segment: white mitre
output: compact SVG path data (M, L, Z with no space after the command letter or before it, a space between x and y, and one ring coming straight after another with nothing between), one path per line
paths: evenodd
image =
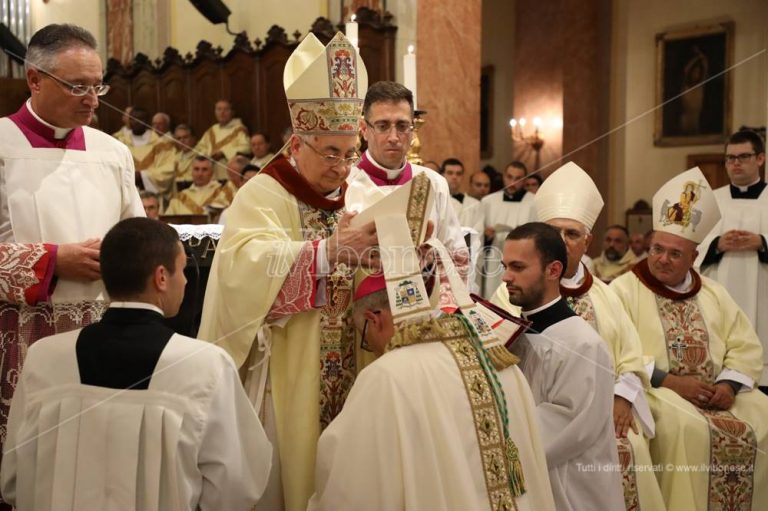
M653 197L654 230L670 233L700 244L721 218L721 214L711 187L697 166L676 176L661 187Z
M543 222L559 218L575 220L584 224L586 228L591 230L604 205L601 195L593 181L587 173L573 162L568 162L554 172L543 182L534 198L534 205L538 219Z
M305 37L289 58L284 69L283 80L294 133L322 135L357 134L364 99L368 86L368 80L366 68L356 49L340 31L325 47L311 32Z

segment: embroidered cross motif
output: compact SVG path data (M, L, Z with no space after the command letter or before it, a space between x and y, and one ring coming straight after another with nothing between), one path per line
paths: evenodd
M684 352L689 346L688 344L683 342L683 338L679 336L674 342L669 345L671 349L675 350L675 355L678 362L680 362L683 360Z

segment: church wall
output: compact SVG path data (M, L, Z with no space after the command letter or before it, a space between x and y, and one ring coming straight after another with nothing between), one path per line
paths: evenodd
M514 113L513 106L513 62L515 27L515 1L505 0L484 0L482 7L482 38L481 61L482 66L494 66L492 104L490 123L492 134L491 138L492 154L480 162L481 166L489 164L501 171L506 164L512 160L512 144L508 122ZM468 175L480 169L468 169Z
M105 0L57 0L46 3L42 0L30 0L30 25L32 34L46 25L54 23L74 23L83 27L92 33L97 40L102 59L106 58L106 39Z
M609 211L611 222L625 222L624 214L639 198L650 202L655 191L672 176L686 169L686 155L697 153L720 153L723 145L668 147L654 147L653 142L656 68L655 34L699 23L729 20L735 22L733 64L768 48L768 10L764 0L738 0L727 2L716 0L679 1L659 0L645 0L641 2L613 0L613 52L611 82L611 127L616 128L626 123L626 127L615 132L610 140L611 192ZM740 125L765 126L768 115L768 54L764 54L733 70L733 113L731 126L735 131Z

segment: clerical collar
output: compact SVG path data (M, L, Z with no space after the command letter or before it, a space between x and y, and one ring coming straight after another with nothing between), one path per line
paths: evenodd
M259 175L265 175L270 177L279 183L287 192L295 197L302 202L315 208L330 211L335 211L344 207L345 203L345 192L348 186L346 181L342 183L340 191L336 198L329 198L318 193L313 190L304 176L282 155L279 155L263 168Z
M396 169L389 169L382 166L374 159L369 150L366 150L365 155L366 159L376 168L382 171L386 174L388 180L392 181L397 179L407 166L408 162L404 162L400 168Z
M63 139L71 132L73 128L61 128L53 125L49 123L36 114L36 113L32 107L31 98L26 101L27 108L30 113L37 121L41 123L45 126L53 130L53 135L54 139L59 140Z
M156 305L144 302L122 301L114 301L109 304L109 308L122 309L140 309L152 311L156 312L164 316L163 311L158 307Z
M526 193L526 189L521 189L510 195L507 192L505 188L502 192L503 200L505 202L520 202L523 198Z
M556 299L540 307L530 311L522 311L522 316L526 319L532 322L529 331L534 334L538 334L542 333L551 326L576 315L560 295Z
M756 181L746 186L738 186L731 184L730 189L731 197L735 199L757 199L766 187L765 181L758 177Z
M682 282L676 286L665 286L670 290L674 292L682 294L688 292L692 288L693 284L693 277L689 271L686 276Z
M451 196L458 201L463 204L463 203L465 196L463 193L458 193Z
M141 147L149 144L150 142L152 131L148 129L142 134L138 136L131 131L130 135L133 147Z
M560 281L560 286L572 289L580 287L584 279L585 271L584 273L583 263L579 262L577 269L573 277L569 278L563 277Z
M644 286L657 295L673 300L682 300L690 298L694 296L701 290L702 284L701 277L693 269L689 270L688 275L681 285L674 288L668 287L653 276L650 270L647 258L634 265L631 270ZM679 288L688 290L682 291L676 290ZM690 276L691 282L687 283Z

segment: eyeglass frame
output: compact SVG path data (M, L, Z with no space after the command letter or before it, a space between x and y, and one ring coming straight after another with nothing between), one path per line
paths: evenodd
M367 328L369 320L366 318L361 334L360 348L364 351L369 352L373 352L373 350L366 340L366 336ZM377 315L381 314L382 310L378 310L370 312Z
M758 153L754 152L749 153L741 153L737 155L727 154L724 157L724 164L734 165L737 159L741 164L744 164L751 160L751 158L757 156Z
M356 152L354 157L344 158L340 156L328 154L323 154L310 143L300 138L300 140L319 156L323 159L325 164L330 168L342 165L347 168L354 166L360 159L362 155Z
M576 229L564 228L554 228L557 230L564 242L570 241L575 242L587 237L590 233L589 231L583 232L577 231ZM578 236L572 237L567 234L568 232L573 233L578 233Z
M100 97L105 95L110 91L111 85L102 83L97 85L91 85L73 84L61 79L50 73L37 68L39 73L50 78L75 97L86 97L92 90L95 96ZM81 95L75 92L75 88L85 88L85 91Z
M683 258L684 253L676 249L668 250L658 245L652 245L647 252L651 255L659 257L666 254L669 260L675 262L679 261Z
M376 126L376 124L370 122L364 118L364 122L377 134L382 135L389 134L394 126L397 135L407 135L413 132L414 128L413 122L408 123L405 121L399 121L394 123L387 121L375 121L378 122L387 123L387 128L385 129ZM408 126L405 129L401 131L398 127L399 124Z

